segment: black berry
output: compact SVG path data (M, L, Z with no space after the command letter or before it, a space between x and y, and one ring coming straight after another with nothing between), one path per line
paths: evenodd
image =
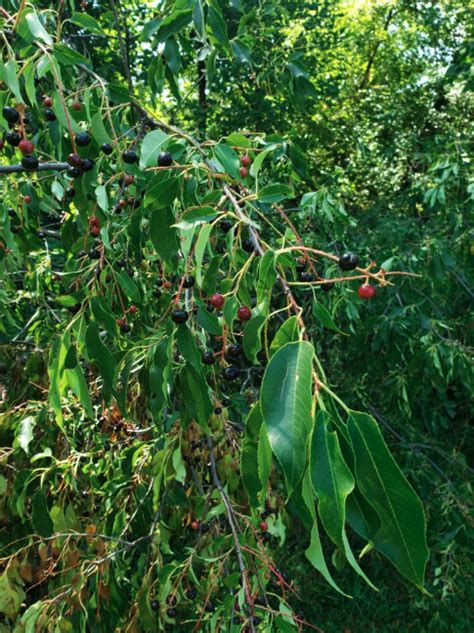
M215 363L216 361L213 352L209 351L206 351L202 356L202 362L207 365L211 365Z
M231 344L227 349L227 353L231 356L235 357L239 356L242 352L242 346L239 344Z
M171 166L173 161L172 156L169 152L161 152L158 157L158 161L157 162L158 166L163 167L167 167Z
M177 613L176 609L172 608L168 608L166 612L168 617L171 619L175 618Z
M103 143L101 147L102 152L107 155L111 155L113 152L113 146L108 143Z
M95 249L91 249L89 252L89 258L95 260L100 259L100 253L99 251Z
M243 240L242 244L242 248L245 252L249 253L253 253L255 249L253 241L249 238Z
M191 588L187 589L185 594L188 599L193 600L196 598L197 594L194 588Z
M125 150L122 154L122 158L125 163L130 164L137 163L138 161L138 156L136 152L132 150Z
M222 408L220 407L215 407L214 410L214 414L219 415L222 413Z
M298 276L298 277L301 282L310 282L314 281L314 276L312 273L308 272L300 272Z
M183 283L183 287L186 288L191 288L194 286L195 282L195 280L193 276L189 275L190 276L186 276Z
M82 161L82 170L85 172L91 171L93 169L94 165L94 161L90 159L87 158Z
M51 108L46 108L44 112L45 118L46 120L51 122L56 120L57 117L56 116L54 112Z
M14 147L18 146L21 140L21 135L17 132L15 131L11 131L5 134L5 141L9 144Z
M66 190L65 194L67 198L72 198L75 196L75 192L76 193L74 188L71 187L67 189Z
M9 106L5 106L2 110L3 117L5 118L7 122L11 123L15 123L19 121L19 115L18 111L14 108Z
M346 271L352 270L356 268L358 264L359 260L358 256L354 253L350 252L345 253L339 258L338 263L341 270Z
M159 601L155 599L151 601L150 605L152 610L154 611L158 611L159 609Z
M76 144L80 147L85 147L90 144L91 138L88 132L83 132L78 134L77 134L75 138Z
M229 231L232 229L233 225L232 221L227 219L225 219L220 222L220 226L223 231L227 233Z
M80 168L78 167L69 167L67 171L67 175L71 178L76 178L80 176L81 176L82 172Z
M34 171L38 169L39 163L37 157L32 155L33 156L26 156L22 158L21 163L25 171Z
M183 324L188 320L189 316L189 315L187 311L178 309L179 310L174 310L171 315L171 318L173 322L179 324Z
M230 366L225 368L224 369L222 373L224 379L228 381L232 381L236 379L237 378L239 374L239 369L234 366Z
M121 325L120 328L123 333L129 333L131 330L131 328L129 324L125 323Z
M206 305L206 308L208 312L212 312L216 309L215 308L209 301Z
M215 611L215 607L211 602L207 602L207 603L205 606L205 611L211 613Z

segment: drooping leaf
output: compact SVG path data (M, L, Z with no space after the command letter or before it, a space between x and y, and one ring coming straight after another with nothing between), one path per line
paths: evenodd
M310 343L304 342L289 343L277 351L271 359L266 369L263 380L261 394L262 413L272 450L283 468L289 495L301 479L305 469L307 444L312 425L311 413L312 399L312 364L314 349Z
M354 478L343 458L336 433L328 431L329 415L320 409L316 418L312 439L310 455L310 468L312 484L318 500L318 508L321 521L327 533L333 541L344 553L349 563L353 568L371 587L375 589L358 564L353 554L347 539L345 528L346 516L346 501L349 494L353 491L355 483Z
M32 500L32 523L35 530L40 536L47 537L51 536L54 530L54 526L49 513L45 494L41 488L35 495Z
M424 581L424 573L429 554L426 542L426 532L424 512L420 500L402 473L389 451L386 445L375 420L369 414L351 411L348 422L348 426L355 456L355 466L357 487L379 516L381 523L380 528L373 538L374 546L388 558L401 573L421 589Z

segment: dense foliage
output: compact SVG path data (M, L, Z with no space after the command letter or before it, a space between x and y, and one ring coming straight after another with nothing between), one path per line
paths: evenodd
M464 0L367 2L267 0L192 0L28 3L15 0L0 7L2 59L0 63L0 185L1 189L0 280L0 631L293 631L470 630L468 586L470 437L472 261L469 227L474 191L468 145L472 138L472 18Z

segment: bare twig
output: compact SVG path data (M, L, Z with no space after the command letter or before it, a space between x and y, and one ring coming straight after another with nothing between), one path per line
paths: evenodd
M252 613L253 611L253 601L247 578L247 570L239 540L237 524L232 506L227 494L222 485L217 472L215 456L212 439L208 434L207 439L212 475L214 483L219 491L223 502L226 508L228 520L232 533L234 541L236 553L241 574L242 583L247 603ZM255 629L252 618L250 616L249 621L250 630L254 633Z

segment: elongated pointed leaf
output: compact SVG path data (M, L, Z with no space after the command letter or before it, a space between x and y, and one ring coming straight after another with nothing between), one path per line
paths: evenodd
M310 471L308 469L305 474L302 484L301 493L301 497L305 505L311 516L313 524L311 531L311 539L309 547L306 549L305 554L307 558L311 563L323 576L330 586L343 595L347 597L352 597L342 591L332 577L327 565L324 555L320 538L317 517L315 509L313 491L312 491Z
M318 498L318 507L320 518L325 530L334 543L343 551L349 563L353 568L371 587L375 589L358 564L349 545L345 531L346 511L346 501L349 494L353 491L355 484L354 478L343 458L336 433L328 431L329 416L325 411L319 411L316 419L315 428L312 438L310 457L310 469L313 488Z
M376 422L370 415L352 411L349 417L348 426L354 449L357 487L377 513L381 521L380 527L373 539L375 547L388 558L401 573L421 589L423 585L425 569L429 554L426 542L425 518L421 502L411 486L405 478L389 451L386 445Z
M261 401L262 413L272 450L283 468L289 494L302 478L306 463L306 447L312 424L311 414L312 396L312 361L314 353L314 347L309 342L297 342L287 344L275 353L266 369L262 384Z

